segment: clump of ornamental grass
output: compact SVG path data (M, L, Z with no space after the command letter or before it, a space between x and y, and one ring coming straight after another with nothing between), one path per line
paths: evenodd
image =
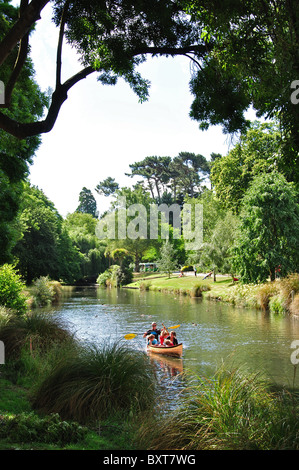
M244 373L239 369L235 369L230 372L221 367L212 379L202 378L193 379L187 394L182 398L182 405L168 417L166 416L151 425L149 430L148 425L141 429L139 437L141 443L147 442L148 449L161 450L250 450L299 449L299 435L298 431L299 421L298 413L294 412L294 401L289 394L275 395L269 388L266 382L256 374ZM299 403L297 396L297 409Z
M192 288L190 293L191 297L202 297L202 292L210 290L210 287L199 283L192 287Z
M11 310L6 308L7 307L1 306L0 307L0 328L4 325L8 323L10 318L12 314Z
M278 287L275 283L271 282L268 282L260 286L257 292L257 298L261 308L264 310L268 310L271 298L277 294L278 292Z
M80 423L85 423L103 420L112 415L124 413L126 417L151 409L155 403L156 381L153 368L145 354L130 348L123 343L105 343L101 347L79 348L73 354L61 359L36 391L33 401L33 408L44 413L58 413L63 419L76 421Z
M33 312L21 316L17 315L11 315L8 320L0 325L0 340L5 344L5 355L7 359L16 359L20 358L21 350L25 348L34 352L35 349L45 351L51 347L55 342L60 343L67 341L72 341L72 335L61 321L51 316Z

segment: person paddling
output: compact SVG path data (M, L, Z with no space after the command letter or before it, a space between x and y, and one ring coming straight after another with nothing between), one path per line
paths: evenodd
M161 334L161 330L159 329L157 329L157 323L155 322L152 323L152 328L148 330L148 331L143 334L143 338L145 338L150 335L153 334L158 343L159 341L159 335Z

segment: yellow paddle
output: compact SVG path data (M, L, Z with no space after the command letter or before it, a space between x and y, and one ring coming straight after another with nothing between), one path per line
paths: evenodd
M139 335L137 334L127 334L123 337L127 340L130 340L135 338L135 337ZM170 330L175 329L181 326L180 324L178 325L176 325L169 328ZM162 325L164 326L163 323Z

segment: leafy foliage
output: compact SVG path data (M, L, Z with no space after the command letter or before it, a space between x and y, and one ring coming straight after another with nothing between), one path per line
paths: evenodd
M178 264L176 260L176 252L172 244L168 241L166 241L163 245L160 251L161 256L157 263L158 267L161 272L165 272L169 274L168 275L170 278L170 274L175 270L178 269Z
M12 262L12 250L18 238L18 230L14 223L20 203L23 187L22 183L28 175L30 165L35 152L40 144L40 136L35 136L20 140L0 129L0 263ZM42 117L44 108L48 102L46 95L42 93L34 79L34 69L31 61L28 57L25 62L11 98L9 109L4 109L3 113L11 118L21 119L25 122ZM0 42L18 17L18 10L8 2L1 0L0 5ZM9 77L16 61L18 51L14 49L8 60L1 67L0 80L9 87Z
M82 440L86 437L88 430L77 423L73 422L62 421L58 414L52 414L44 417L40 417L33 412L28 413L22 413L15 415L1 415L0 420L0 435L2 439L8 438L15 442L26 442L57 443L61 445L65 445L73 442L77 442Z
M54 205L45 195L41 190L26 183L23 191L21 208L18 220L20 226L21 236L13 251L18 260L17 266L26 281L30 283L36 278L43 276L49 276L54 279L62 279L66 282L72 282L74 278L78 275L79 254L70 243L69 237L62 227L62 218L59 214Z
M257 112L258 117L264 116L271 119L278 117L283 135L282 158L281 164L288 180L299 181L298 161L299 141L299 116L297 108L291 101L291 84L298 76L298 20L299 6L296 0L277 2L273 0L265 2L254 0L247 2L226 1L222 2L206 0L200 2L186 1L187 8L193 20L198 22L207 45L207 51L205 59L194 73L191 82L191 91L195 96L190 115L201 123L201 128L206 129L209 125L222 124L226 133L244 132L250 124L244 115L251 105Z
M298 248L299 210L297 202L298 195L292 184L287 182L283 176L275 171L268 174L263 173L255 177L243 199L242 211L240 217L240 233L236 242L235 257L234 261L236 270L240 275L243 282L265 281L269 276L271 280L275 280L275 268L281 265L281 273L283 277L289 272L295 272L298 268L299 261Z
M12 310L19 314L25 313L27 309L26 298L23 293L25 286L24 282L21 280L21 276L17 273L14 266L5 264L0 268L0 305Z
M84 186L79 195L79 205L75 211L90 214L94 217L96 217L97 213L97 206L96 201L91 191L85 187Z
M240 138L238 142L232 150L225 156L216 160L212 166L211 173L211 181L217 198L221 203L225 209L231 210L235 213L239 212L241 207L242 199L245 193L254 177L261 173L271 172L275 169L282 170L281 161L281 135L276 123L264 123L254 122L247 131Z

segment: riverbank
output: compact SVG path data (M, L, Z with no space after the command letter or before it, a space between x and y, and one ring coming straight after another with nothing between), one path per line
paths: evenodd
M191 403L181 401L184 395L180 394L180 405L186 405L181 414L176 410L165 407L166 415L159 413L156 420L152 421L153 413L143 419L135 417L130 406L122 419L116 420L112 416L107 420L84 427L67 420L64 415L52 417L50 413L58 413L61 409L60 403L56 402L56 411L32 408L32 397L40 381L48 383L47 394L43 388L40 396L50 403L58 388L57 376L52 376L52 382L49 382L49 373L52 366L60 364L66 356L65 351L60 343L45 354L36 348L37 340L36 335L30 352L30 342L26 341L21 355L11 362L11 368L7 368L4 378L4 368L0 367L0 410L0 449L13 449L56 450L61 449L108 450L135 450L134 446L144 450L187 449L194 450L247 449L298 449L298 400L293 386L291 391L278 390L274 395L270 389L261 388L244 370L244 375L231 371L231 367L228 363L217 381L209 374L205 380L203 370L201 377L185 376L183 380L200 381L198 390L194 389ZM121 306L123 297L141 298L142 309L139 313L144 313L144 296L114 289L108 289L103 295L112 296L112 304L117 303ZM78 374L77 357L72 367L68 363L63 376L73 370L76 377L84 377L87 369L86 362ZM154 295L160 305L161 298L173 308L175 300L168 296ZM117 386L122 383L121 376L128 377L122 362L121 373L117 373ZM109 378L117 363L114 355L109 362ZM95 381L91 375L87 384L89 392L94 383L98 386L98 374ZM165 432L167 424L175 422L180 424L180 428L171 426L169 432ZM230 278L219 280L219 287L225 290L225 281L230 282ZM76 420L76 413L80 406L73 406L73 415L69 418ZM132 379L129 380L128 397L132 395ZM43 315L47 321L52 320L46 308ZM29 318L39 315L38 309L33 309ZM126 308L120 314L121 321L125 322ZM101 374L104 369L102 361L96 369ZM130 370L141 372L142 368L130 366ZM204 303L195 301L191 302L193 307ZM110 398L114 400L116 388L112 387L113 393ZM108 310L96 303L96 309ZM138 312L134 308L134 314L140 322ZM134 383L140 383L140 377L135 378ZM200 403L202 398L208 399L206 403ZM64 382L63 392L69 387ZM195 414L194 403L199 404ZM92 410L96 407L88 405L88 410ZM88 315L89 319L93 316L89 310ZM105 407L109 401L105 396ZM125 357L123 352L118 359ZM202 393L204 384L206 393ZM278 319L279 324L285 319ZM175 438L166 442L169 437ZM160 277L155 276L158 283ZM100 403L100 411L104 407ZM175 435L170 432L175 429ZM34 325L30 322L27 327ZM190 283L194 279L190 276ZM150 402L157 404L156 400ZM45 327L40 332L45 332Z
M180 295L188 295L192 297L201 297L208 300L226 302L241 307L268 310L272 313L279 314L288 314L299 315L299 274L291 274L287 277L273 282L269 282L258 284L242 284L227 275L217 275L216 281L210 278L204 279L205 274L201 273L196 276L192 273L185 274L181 278L178 273L173 273L170 277L167 275L157 275L157 273L134 273L133 282L125 286L127 288L155 291Z

